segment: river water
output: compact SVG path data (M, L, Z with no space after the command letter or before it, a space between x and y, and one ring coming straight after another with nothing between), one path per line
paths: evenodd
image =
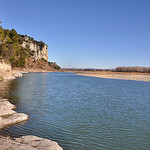
M53 140L58 142L61 147L65 150L136 150L134 149L143 150L150 150L150 82L135 81L108 79L82 76L72 73L28 73L25 77L14 80L8 84L11 90L0 90L18 107L15 111L25 113L29 115L29 119L27 122L5 128L2 133L14 136L27 135L35 135Z

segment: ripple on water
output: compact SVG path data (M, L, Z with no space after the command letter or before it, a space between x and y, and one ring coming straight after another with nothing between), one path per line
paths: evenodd
M23 112L29 115L29 119L26 123L4 128L3 133L17 136L32 134L57 141L65 150L104 150L110 149L114 150L141 149L148 150L150 146L149 142L150 138L150 128L149 124L150 120L150 82L141 82L122 80L114 80L97 78L80 76L72 73L29 73L26 77L15 80L9 85L11 89L7 94L18 107L17 112Z

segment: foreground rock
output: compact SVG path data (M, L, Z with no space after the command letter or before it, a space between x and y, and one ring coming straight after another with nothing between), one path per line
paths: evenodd
M62 148L55 142L47 139L41 138L34 136L23 136L19 138L17 138L11 139L10 137L6 137L0 136L0 150L40 150L38 149L45 150L62 150ZM15 110L16 106L12 104L7 100L9 99L0 99L0 129L4 128L6 126L15 124L20 123L27 120L28 119L28 115L22 113L18 113L13 110L14 108Z
M0 129L6 126L11 125L25 121L28 119L28 115L22 113L18 113L13 110L14 108L15 110L16 106L12 104L6 99L0 99Z
M55 142L47 139L36 137L38 136L23 136L19 138L16 138L12 139L9 137L4 137L0 136L0 150L40 150L38 149L43 150L62 150L62 148L58 145L59 144Z

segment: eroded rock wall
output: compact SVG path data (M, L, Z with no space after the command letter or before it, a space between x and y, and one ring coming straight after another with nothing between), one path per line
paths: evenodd
M7 71L11 70L11 64L6 63L4 62L0 62L0 71Z
M29 47L33 52L33 57L35 60L39 60L43 58L44 59L48 61L48 47L45 43L35 42L32 41L27 38L26 37L22 44L22 47L26 48L24 47L28 46L29 46Z

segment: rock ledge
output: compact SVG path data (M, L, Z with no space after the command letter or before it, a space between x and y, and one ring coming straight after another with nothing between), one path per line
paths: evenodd
M25 121L28 119L28 115L22 113L18 113L13 110L14 108L15 110L16 106L12 104L6 99L0 99L0 129L1 129L6 126L11 125Z
M27 135L29 136L23 136L19 138L16 138L12 139L9 137L4 137L0 136L0 150L64 150L58 145L59 144L55 142L47 139L36 137L38 136Z
M15 138L13 139L9 137L6 137L0 136L0 150L40 150L38 149L45 150L62 150L62 149L58 144L57 142L52 141L48 139L40 138L36 136L29 135L27 136L23 136L19 138ZM14 108L15 110L16 106L12 104L7 100L9 99L0 99L0 129L4 128L6 126L15 124L20 123L27 120L28 119L28 115L22 113L18 113L13 110Z

